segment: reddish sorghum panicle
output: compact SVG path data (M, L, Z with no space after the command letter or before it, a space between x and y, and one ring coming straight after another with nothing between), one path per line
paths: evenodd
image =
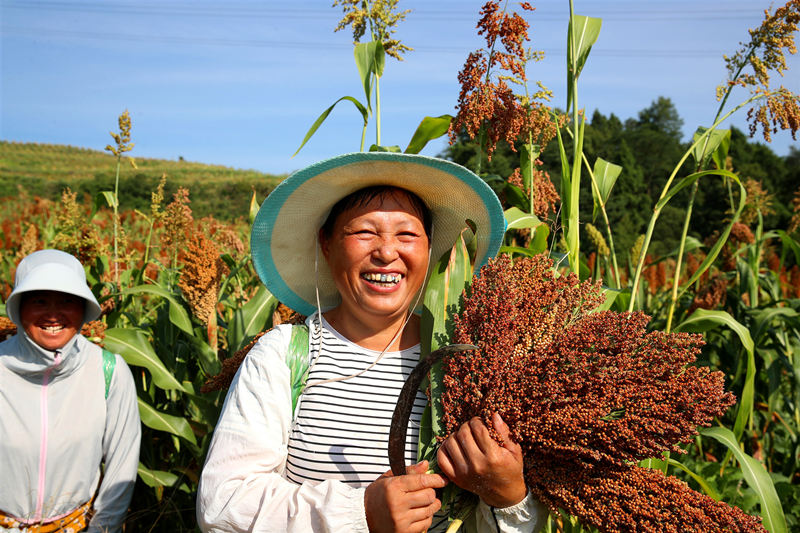
M222 361L222 368L220 373L208 379L201 388L201 393L207 393L222 390L229 388L235 375L247 354L257 342L267 331L264 331L256 335L249 344ZM273 325L276 326L280 324L301 324L305 322L306 317L294 311L280 302L273 315Z
M201 233L197 233L187 244L186 249L180 254L184 264L180 277L179 285L194 315L204 324L208 324L212 314L216 312L216 307L220 282L223 277L228 273L228 267L221 258L220 251L216 244Z
M1 342L12 336L16 333L17 327L9 318L0 316L0 342Z
M543 164L541 160L537 159L531 173L531 189L524 186L522 175L520 168L516 168L508 179L508 182L522 189L526 196L532 197L533 201L532 207L534 214L545 219L551 213L555 214L560 197L551 180L549 173L540 169Z
M504 139L514 151L514 143L519 139L531 138L543 148L556 134L556 126L551 117L549 108L535 99L549 99L551 92L539 84L540 90L533 95L517 96L510 85L527 85L527 79L525 69L527 61L541 59L542 53L526 53L524 45L528 40L529 23L517 13L509 13L501 9L499 0L488 0L481 9L481 18L477 24L478 34L486 38L486 49L470 53L457 77L461 86L456 113L449 131L450 142L454 143L462 130L473 140L483 132L482 147L490 160L498 142ZM531 4L524 2L519 5L525 11L533 11Z
M800 0L789 0L782 6L778 8L772 13L764 9L764 20L758 28L749 30L750 42L741 42L741 48L731 57L725 56L726 67L729 73L728 80L716 89L718 99L725 98L736 85L748 88L753 96L761 96L759 105L748 110L747 116L751 137L760 129L765 140L769 142L772 134L779 130L789 130L794 140L800 125L800 96L781 85L776 89L771 87L770 73L776 73L782 77L787 69L785 53L796 54L797 50L794 36L800 22Z
M483 419L492 433L491 414L498 411L511 429L512 438L523 447L526 481L534 496L554 510L560 507L602 531L664 531L664 519L678 531L761 531L759 521L734 508L695 492L679 481L633 465L638 461L668 452L683 453L680 444L691 441L698 426L707 426L736 401L733 395L724 391L724 375L704 367L691 366L702 346L701 335L645 330L649 319L642 313L595 312L603 298L598 284L581 283L574 274L563 276L552 269L552 261L542 256L517 260L502 256L483 267L465 295L463 311L455 319L453 342L473 344L479 349L451 355L444 362L443 424L446 435L476 415Z
M709 310L714 309L726 303L728 281L723 274L717 274L701 287L694 297L693 301L688 310L687 314L691 315L696 309L700 308Z
M576 472L567 466L551 468L540 476L531 470L528 479L528 484L538 484L546 487L539 496L545 504L552 508L581 509L584 522L596 525L602 531L618 533L644 532L661 533L706 533L714 531L737 532L765 532L759 518L750 516L739 509L696 492L683 482L660 471L630 465L622 467L601 467L589 472Z

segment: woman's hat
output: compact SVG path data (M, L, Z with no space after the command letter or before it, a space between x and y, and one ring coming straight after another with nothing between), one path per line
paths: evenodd
M41 290L62 292L81 297L86 301L84 313L84 323L98 318L101 313L101 309L93 294L87 285L84 268L74 256L62 251L50 249L33 252L25 257L18 265L15 277L15 286L6 303L6 312L8 316L17 326L21 327L19 308L22 295L27 292Z
M383 152L360 152L343 155L322 161L294 173L277 186L261 206L253 225L251 235L251 250L254 267L262 281L276 298L299 313L310 316L316 309L315 279L318 279L320 303L323 311L334 307L339 303L339 295L328 267L321 255L318 264L318 278L315 278L315 261L318 232L334 204L347 195L369 186L382 185L395 186L415 193L431 211L433 223L431 262L435 263L446 251L450 250L469 219L475 223L477 230L476 269L498 252L506 227L503 210L493 190L479 177L464 167L449 161L419 155Z

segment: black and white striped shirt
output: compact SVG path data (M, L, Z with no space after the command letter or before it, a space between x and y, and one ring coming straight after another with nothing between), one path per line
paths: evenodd
M392 416L399 393L406 379L417 363L420 351L419 345L399 352L386 352L376 365L363 374L343 380L313 385L317 381L350 376L368 367L379 357L380 352L363 348L349 341L337 332L324 320L320 339L319 327L310 327L310 358L313 363L308 376L307 386L299 401L298 409L288 443L286 478L296 483L334 479L355 487L365 487L389 469L387 446ZM418 445L419 422L427 401L424 392L417 392L406 438L406 465L415 464Z

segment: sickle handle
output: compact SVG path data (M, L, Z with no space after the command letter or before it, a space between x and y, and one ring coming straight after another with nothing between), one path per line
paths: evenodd
M401 391L393 414L389 437L388 448L389 462L394 476L406 474L405 455L405 448L408 425L416 394L424 378L429 372L433 365L437 362L446 354L462 351L477 349L475 345L465 344L452 344L440 348L432 352L425 358L420 360L407 378Z

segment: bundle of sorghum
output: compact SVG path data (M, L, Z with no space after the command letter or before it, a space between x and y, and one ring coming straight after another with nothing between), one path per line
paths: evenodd
M580 283L574 275L560 276L545 257L514 261L502 256L483 268L466 295L462 314L457 317L453 342L477 345L477 350L454 354L444 361L443 421L447 434L474 416L481 416L491 429L491 413L500 413L524 451L526 483L535 496L553 510L561 508L602 531L763 531L759 519L691 490L684 482L635 465L637 461L669 451L682 453L679 444L690 441L699 426L706 426L736 401L732 394L724 392L723 374L692 365L703 341L699 335L645 331L648 318L640 313L592 312L602 299L599 285Z

